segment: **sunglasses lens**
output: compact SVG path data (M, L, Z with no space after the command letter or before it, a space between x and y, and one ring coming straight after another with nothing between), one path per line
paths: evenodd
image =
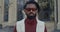
M34 8L26 8L25 10L29 11L33 10L31 11L36 11L38 9Z

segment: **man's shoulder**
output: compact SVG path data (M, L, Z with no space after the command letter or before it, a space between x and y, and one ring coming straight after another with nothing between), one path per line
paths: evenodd
M16 24L19 24L24 22L24 19L21 20L16 22Z
M40 20L38 20L38 23L43 24L45 24L45 22Z
M23 21L26 19L21 19L23 20L17 21L17 24L21 24L25 22ZM45 24L45 22L40 20L36 20L39 22L37 23L44 24Z

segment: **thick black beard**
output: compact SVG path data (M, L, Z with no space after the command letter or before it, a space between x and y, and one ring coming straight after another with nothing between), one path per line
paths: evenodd
M35 19L36 17L36 15L32 16L27 15L27 18L30 19Z

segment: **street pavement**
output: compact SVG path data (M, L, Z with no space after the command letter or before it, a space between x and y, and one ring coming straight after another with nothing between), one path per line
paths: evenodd
M0 28L0 32L13 32L14 28L12 27L7 26L1 29Z
M0 29L0 32L2 32L2 29Z

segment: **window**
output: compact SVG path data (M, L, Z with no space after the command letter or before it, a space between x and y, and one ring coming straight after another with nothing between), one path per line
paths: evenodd
M4 0L4 21L8 21L8 12L9 8L8 3L9 5L9 0Z
M24 0L17 0L17 21L22 20L23 19L23 15L22 11L24 3Z
M38 2L40 6L41 10L39 14L39 19L43 21L51 21L51 20L54 21L54 4L54 0L40 0L42 1L38 0ZM53 20L52 20L52 19L53 19Z

